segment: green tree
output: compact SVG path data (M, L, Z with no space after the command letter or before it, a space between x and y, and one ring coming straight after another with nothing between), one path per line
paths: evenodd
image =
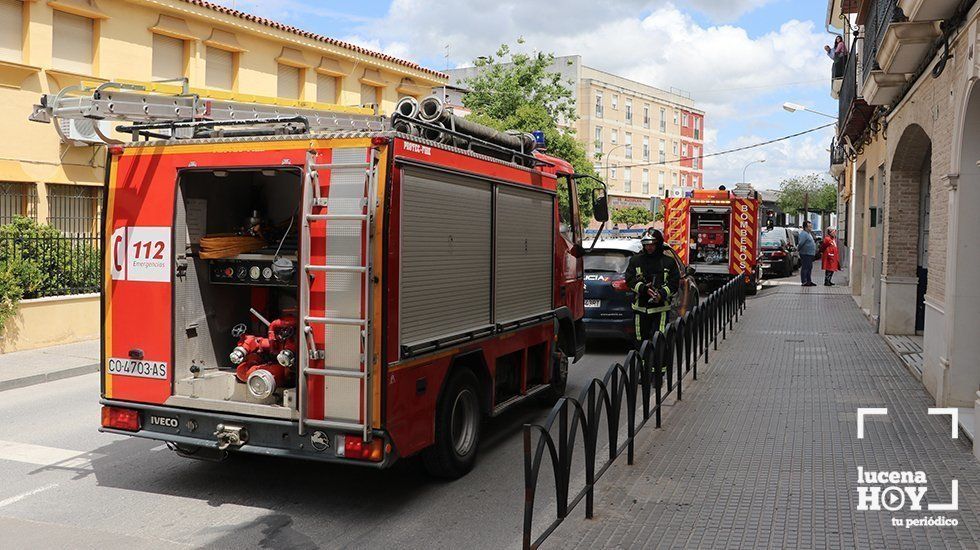
M781 182L778 194L778 205L784 212L791 213L803 211L805 204L810 212L828 212L836 210L837 196L837 190L835 184L820 174L811 174L803 176L786 179Z
M537 53L533 55L513 53L508 45L503 44L494 55L476 59L474 63L480 70L477 75L464 81L470 92L463 97L463 103L472 113L468 119L502 131L513 130L524 132L542 131L547 145L547 153L569 162L577 173L596 176L593 164L589 161L584 144L577 140L571 125L577 118L575 103L570 84L563 81L560 73L548 71L556 57L550 53ZM592 190L600 185L588 179L579 179L577 183L581 215L585 224L592 218ZM566 199L563 192L559 197L564 207Z
M641 206L631 206L614 210L611 214L611 218L614 223L626 225L626 229L630 229L635 225L644 225L654 220L655 217L653 212L646 208Z

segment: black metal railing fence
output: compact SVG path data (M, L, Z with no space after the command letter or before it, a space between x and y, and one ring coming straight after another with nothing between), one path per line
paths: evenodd
M99 292L101 272L100 239L98 235L21 235L0 237L0 270L11 272L22 287L23 298L34 298Z
M623 363L612 364L602 379L595 378L576 398L563 397L552 409L543 424L525 424L523 432L525 496L523 530L523 548L528 549L538 548L579 503L586 501L586 519L593 516L595 484L625 450L629 466L634 463L634 438L652 417L657 428L662 426L662 404L675 391L677 400L682 400L683 382L689 372L697 380L698 363L701 358L708 364L710 346L717 350L719 334L724 339L744 311L746 295L743 280L736 276L692 310L669 324L664 332L657 332L652 340L643 342L639 351L629 351ZM536 488L546 452L554 474L556 517L536 538L532 533ZM582 489L572 496L570 486L576 439L581 435L584 451L585 481ZM604 422L607 434L608 456L603 464L596 465L600 430ZM619 441L623 411L626 415L625 440ZM550 432L557 426L557 442ZM537 432L537 442L532 441Z

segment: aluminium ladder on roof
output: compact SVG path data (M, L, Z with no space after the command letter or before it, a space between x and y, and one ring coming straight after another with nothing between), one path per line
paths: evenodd
M317 151L310 151L307 156L304 184L301 257L300 314L304 350L300 355L298 378L299 410L299 433L303 436L307 427L361 432L365 442L371 439L373 405L371 316L372 306L371 280L372 274L371 248L374 211L377 206L378 152L372 147L330 149L330 163L317 163ZM313 376L323 380L324 418L310 418L310 383ZM322 316L311 316L311 305L317 292L323 290ZM323 245L315 252L312 247L312 229L322 227ZM319 347L315 334L317 326L322 327L323 347ZM329 177L326 197L322 196L321 177ZM323 263L314 263L314 251L318 259L322 254ZM318 277L323 285L313 288ZM310 366L311 361L323 364L317 367Z
M96 87L86 86L66 87L54 95L48 94L42 95L40 104L36 104L29 119L36 122L50 122L52 118L110 120L133 122L137 124L194 121L244 121L261 119L271 123L274 119L302 117L307 120L309 132L341 131L379 131L384 129L386 118L369 113L367 109L339 107L335 109L276 104L272 102L248 102L207 98L193 93L156 93L143 85L109 82ZM123 143L118 139L104 134L98 125L94 125L96 132L105 143Z

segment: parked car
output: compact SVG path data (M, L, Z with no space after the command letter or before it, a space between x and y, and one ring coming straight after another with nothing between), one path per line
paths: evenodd
M761 238L762 264L763 273L770 272L785 276L791 276L800 262L795 236L789 228L781 227L776 227L762 232Z
M635 326L632 308L634 295L625 279L625 274L630 258L642 249L639 239L610 239L601 241L584 256L585 286L585 313L584 320L587 337L602 337L626 339L632 341L635 337ZM686 266L672 251L668 253L675 259L681 276L679 291L675 296L672 305L672 318L685 313L699 303L700 293L693 276L694 269Z
M794 269L801 267L802 263L801 259L798 253L800 233L802 232L802 228L792 227L786 227L791 237L790 244L797 249L797 253L794 259Z

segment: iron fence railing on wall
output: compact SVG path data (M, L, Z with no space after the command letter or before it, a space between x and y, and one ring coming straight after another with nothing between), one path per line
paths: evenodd
M17 236L0 237L0 270L11 272L22 286L23 298L34 298L99 292L101 274L100 239L98 235L85 236L71 235Z
M48 184L48 209L47 224L66 234L85 236L94 235L98 233L101 210L103 189L95 186Z
M863 66L863 80L867 81L872 70L881 70L876 58L888 26L891 22L900 20L905 16L897 7L897 0L877 0L872 3L865 25L864 38L864 52L862 60Z
M839 105L838 130L842 132L846 124L846 120L850 109L855 100L859 97L857 75L857 63L858 57L857 48L858 40L855 39L848 54L843 74L843 79L839 95Z
M708 362L710 345L717 351L719 335L723 340L745 309L745 283L738 277L731 280L688 313L672 322L663 333L657 332L652 341L644 341L639 351L630 351L623 362L612 365L602 379L594 378L577 399L564 397L554 406L543 424L526 424L523 431L525 496L523 531L523 548L528 549L538 548L578 504L585 501L587 519L593 516L595 484L625 450L629 466L634 463L634 440L640 429L653 417L657 428L662 426L661 408L668 396L675 392L677 401L682 399L683 380L690 373L696 381L699 359ZM556 516L537 537L533 536L534 502L539 476L546 455L552 467L555 489ZM570 494L574 449L579 435L584 446L585 486L574 495ZM600 429L604 423L607 433L608 454L602 464L597 465ZM620 442L621 418L626 413L626 439ZM551 434L557 427L557 440Z
M1 182L0 187L0 224L6 224L12 222L16 216L29 217L36 220L37 214L37 198L36 185L28 183L10 182Z

